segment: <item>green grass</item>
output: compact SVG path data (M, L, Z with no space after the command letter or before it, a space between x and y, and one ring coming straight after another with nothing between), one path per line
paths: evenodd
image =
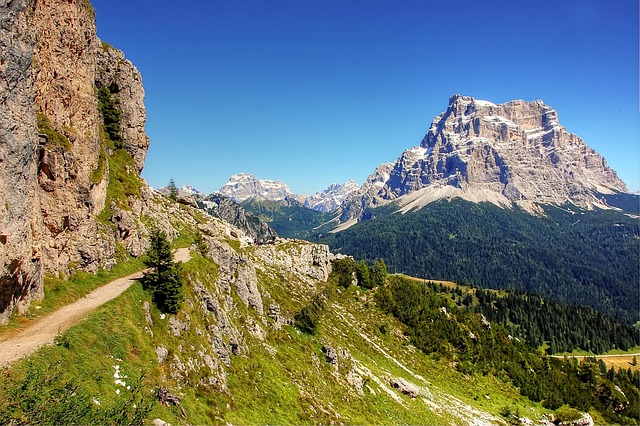
M69 151L73 148L68 138L63 134L55 130L49 119L45 114L41 113L37 113L36 115L38 130L41 134L47 135L47 145L60 148Z
M616 355L632 355L640 353L640 346L637 346L625 351L618 349L613 349L603 354L596 354L592 352L579 349L575 349L574 351L555 354L554 355L558 356L581 357L599 356Z
M640 346L635 346L637 347L630 348L629 350L625 351L618 349L614 349L605 353L605 354L602 355L632 355L640 353Z
M83 0L83 2L84 6L91 15L91 16L95 18L95 11L89 0Z
M137 422L130 417L145 406L153 404L153 378L158 375L153 349L149 337L140 326L144 320L139 304L148 298L138 283L119 298L104 305L93 313L89 318L57 338L56 344L42 348L29 358L18 362L10 369L2 372L3 379L0 384L0 423L6 423L17 417L28 423L34 423L43 413L48 415L35 423L90 423L94 422L106 424ZM126 385L116 384L114 377L116 364ZM63 413L58 412L58 406L72 405ZM24 405L33 400L38 403ZM47 399L48 394L56 397Z
M105 139L106 137L105 132L101 128L100 135L100 144L98 162L96 168L92 173L90 177L90 181L94 184L98 184L103 180L106 169L108 163L107 150L106 152L107 144Z

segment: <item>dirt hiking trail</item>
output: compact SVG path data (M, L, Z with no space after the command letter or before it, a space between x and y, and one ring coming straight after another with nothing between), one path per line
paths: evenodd
M143 270L127 276L116 279L98 288L75 302L68 305L39 319L36 323L31 325L20 332L15 336L4 341L0 341L0 368L8 366L19 359L29 355L44 345L52 343L58 333L62 333L85 318L98 307L117 297L143 276ZM190 258L189 248L181 248L174 253L174 260L178 262L187 262Z

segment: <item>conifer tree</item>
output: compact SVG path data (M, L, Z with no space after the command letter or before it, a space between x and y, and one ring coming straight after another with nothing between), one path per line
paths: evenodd
M160 230L156 229L151 232L150 239L150 246L145 255L144 264L152 270L146 273L141 281L144 289L150 292L154 302L161 312L170 313L176 313L180 307L184 297L180 264L172 261L172 256L170 246L165 233Z
M383 259L381 258L376 260L374 266L372 276L373 285L376 286L384 285L387 274L386 265Z
M178 196L178 190L176 186L175 182L173 178L171 178L168 185L169 193L169 197L174 201L176 201Z
M373 287L368 266L363 260L356 265L356 273L358 284L360 287L369 289Z

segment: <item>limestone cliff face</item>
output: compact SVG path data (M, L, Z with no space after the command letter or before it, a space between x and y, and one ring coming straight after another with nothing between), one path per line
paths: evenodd
M2 1L0 5L0 88L0 192L2 201L0 205L0 323L7 319L8 312L25 307L31 299L40 297L42 293L42 269L40 250L34 239L39 223L38 185L36 175L38 155L38 139L36 131L36 116L34 82L34 41L29 29L26 10L32 8L31 4L16 1L10 2Z
M401 193L403 184L413 190L432 183L455 186L464 189L473 186L499 193L512 202L529 201L546 204L561 204L568 202L587 208L598 202L597 193L627 192L626 186L606 164L605 160L579 137L560 125L556 111L541 101L528 102L517 100L498 105L464 96L457 95L451 98L447 111L435 118L420 147L425 152L405 162L412 165L408 168L398 164L392 175L393 179L390 185L394 192Z
M32 297L40 297L42 293L42 274L44 270L67 273L71 268L93 271L113 264L117 235L108 227L99 223L95 218L105 207L109 175L108 155L113 154L105 146L102 130L103 118L98 104L97 87L107 87L121 108L121 133L124 147L134 159L137 175L142 169L148 144L144 129L146 115L143 102L144 93L139 73L120 51L106 46L97 38L94 12L88 0L53 0L44 2L20 1L0 2L0 50L3 59L0 64L1 81L0 104L0 193L4 202L0 212L0 323L17 308L28 305Z
M96 36L95 19L86 1L53 1L49 2L37 2L30 19L30 26L35 43L36 79L34 84L37 112L46 118L53 131L63 135L69 140L68 144L53 143L51 135L42 142L38 168L39 193L43 226L38 239L42 245L44 269L55 271L64 270L71 263L88 270L95 270L104 265L104 260L113 249L101 237L95 217L104 207L107 178L92 184L91 175L99 166L101 116L99 112L95 91L96 69L96 53L99 41Z

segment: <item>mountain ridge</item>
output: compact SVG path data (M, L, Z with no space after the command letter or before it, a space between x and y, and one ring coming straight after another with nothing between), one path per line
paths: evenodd
M325 190L310 196L294 195L282 181L260 180L249 174L234 174L221 191L241 202L251 195L260 194L273 201L292 196L306 207L325 212L339 212L334 231L338 232L361 220L366 209L396 202L400 212L418 209L436 200L459 198L474 202L488 202L504 208L519 207L533 214L544 214L541 205L562 205L569 203L585 209L618 207L608 202L616 194L627 194L627 187L602 157L579 137L560 124L557 112L540 100L531 101L515 100L499 104L456 94L450 98L448 108L433 119L427 133L419 145L404 150L396 160L379 165L360 187L353 179L342 185L333 184ZM230 190L231 186L241 189Z
M298 194L294 194L286 183L278 180L260 179L249 173L238 173L231 176L225 185L222 186L218 192L230 198L239 204L241 204L252 197L258 196L270 201L280 201L289 198L294 199L307 208L327 213L336 210L348 196L359 189L359 185L354 180L350 180L342 184L338 183L332 183L324 190L311 195Z

